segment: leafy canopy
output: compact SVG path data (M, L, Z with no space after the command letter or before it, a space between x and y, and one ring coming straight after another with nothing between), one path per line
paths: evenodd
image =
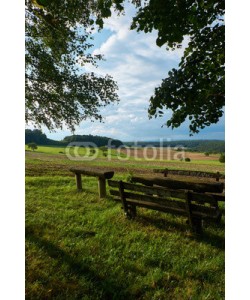
M132 29L139 31L150 32L154 29L158 31L158 37L156 42L159 47L166 45L168 50L173 50L181 47L185 36L188 37L188 44L185 50L178 69L173 69L168 73L168 77L162 80L161 85L155 89L154 95L150 99L149 116L162 116L164 108L172 110L172 117L167 121L166 125L173 128L178 127L188 118L190 121L190 133L196 133L203 128L217 122L222 115L225 102L225 89L224 91L225 79L224 73L225 57L224 53L225 45L225 27L224 22L225 4L224 0L169 0L165 1L159 0L145 1L144 6L140 3L137 15L133 18Z
M72 1L50 0L26 0L25 10L26 23L26 122L31 122L39 125L44 125L51 130L58 128L62 128L63 124L72 129L83 120L88 118L101 120L102 118L99 111L100 107L105 106L113 102L118 101L118 97L116 93L117 85L109 75L103 77L97 76L93 73L82 72L87 64L91 64L97 67L97 62L103 57L99 56L94 56L90 54L91 42L91 35L93 32L95 23L102 27L103 9L98 8L97 2L84 0Z

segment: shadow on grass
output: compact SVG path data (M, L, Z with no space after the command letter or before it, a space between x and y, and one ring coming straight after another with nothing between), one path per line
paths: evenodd
M56 259L59 265L66 263L70 269L70 272L75 274L80 281L83 277L93 284L96 290L100 291L102 295L102 299L132 299L130 293L125 290L124 287L119 286L115 283L115 279L106 277L104 278L95 273L90 267L90 266L85 264L81 261L79 261L73 257L53 243L47 240L37 236L34 233L30 232L26 236L26 240L35 243L38 247L43 249L52 258Z
M202 235L198 235L192 234L189 235L185 234L185 237L187 237L193 240L194 240L208 244L222 250L226 249L225 248L225 241L224 237L219 236L211 232L212 231L207 229L216 229L223 230L224 228L224 224L222 223L218 224L212 223L205 223L203 227L203 231ZM177 223L177 222L159 218L155 218L147 216L140 215L133 220L139 223L144 225L142 226L151 226L153 225L159 229L167 231L175 232L177 231L180 233L186 233L189 229L189 225L184 223Z

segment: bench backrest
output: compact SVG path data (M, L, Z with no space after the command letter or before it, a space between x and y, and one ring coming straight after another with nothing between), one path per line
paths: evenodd
M167 178L160 178L156 177L152 178L147 178L139 176L132 176L130 180L134 183L140 183L149 186L158 185L156 186L161 186L167 188L174 189L178 189L191 190L195 192L203 193L207 192L214 193L222 193L224 189L224 183L215 182L211 183L198 183L185 181L175 180Z
M200 177L207 178L215 178L217 182L218 181L221 179L225 179L225 175L219 172L213 173L215 172L209 172L190 170L183 170L171 169L167 168L161 169L157 168L159 169L153 169L153 172L159 174L164 174L164 178L168 176L168 174L184 176Z

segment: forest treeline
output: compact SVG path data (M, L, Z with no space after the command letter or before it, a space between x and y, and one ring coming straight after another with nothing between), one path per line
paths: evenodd
M94 144L98 147L105 146L118 147L124 144L121 141L116 139L112 139L108 137L101 136L87 135L76 135L66 136L63 140L59 141L48 139L46 135L41 130L37 129L32 130L30 129L26 129L25 132L25 144L34 143L38 145L64 146L66 146L70 143L79 142L93 143Z
M195 152L199 152L218 153L224 153L225 151L225 141L223 140L179 140L175 141L162 141L164 142L156 141L141 141L136 143L136 146L143 147L149 146L160 147L160 146L167 147L172 147L177 149L181 149L184 148L187 150ZM124 142L124 145L127 146L133 147L135 144L135 142Z

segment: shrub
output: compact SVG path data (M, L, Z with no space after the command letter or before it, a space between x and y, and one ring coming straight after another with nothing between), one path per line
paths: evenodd
M104 152L108 150L107 146L103 146L99 147L100 150Z
M221 154L219 158L219 160L221 163L225 163L225 154Z
M187 162L190 162L191 160L191 159L187 157L188 158L185 158L186 163Z
M204 156L209 156L211 154L208 152L203 153L206 155Z
M33 151L38 148L36 143L32 142L33 143L29 143L28 146L27 144L28 148L32 149L32 151Z

